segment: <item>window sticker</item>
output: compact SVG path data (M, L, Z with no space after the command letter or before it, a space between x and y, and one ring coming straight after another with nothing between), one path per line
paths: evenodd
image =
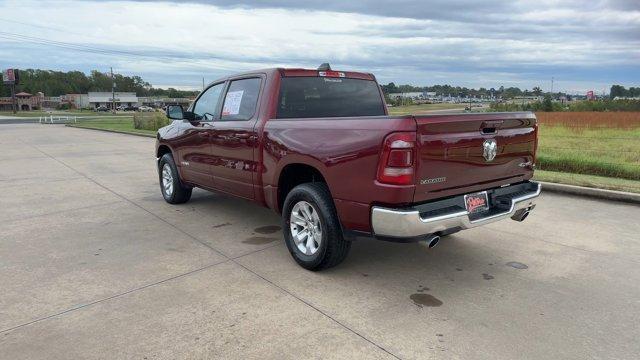
M239 113L241 103L244 91L243 89L238 91L231 91L227 93L224 103L222 114L223 116L230 115L238 115Z

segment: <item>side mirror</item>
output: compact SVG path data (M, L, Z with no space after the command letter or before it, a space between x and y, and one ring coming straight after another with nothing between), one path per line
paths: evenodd
M180 120L184 119L184 113L183 109L181 105L168 105L166 109L166 115L169 119L176 120Z

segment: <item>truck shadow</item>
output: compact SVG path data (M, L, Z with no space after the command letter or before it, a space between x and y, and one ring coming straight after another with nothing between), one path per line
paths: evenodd
M370 239L359 239L353 242L351 251L345 261L337 267L316 273L308 273L310 277L340 278L346 282L361 281L363 277L371 280L376 279L381 285L388 282L396 282L400 279L415 279L415 293L426 293L435 289L435 282L440 287L455 288L457 292L486 286L499 276L505 265L496 263L496 254L482 243L493 240L489 238L479 238L472 229L442 238L436 247L429 250L424 242L412 243L396 243ZM205 219L211 219L209 229L212 234L235 227L240 227L245 232L255 232L251 241L238 237L235 241L247 244L264 245L261 238L269 238L269 244L282 243L281 254L271 254L278 258L273 261L284 260L288 263L285 267L294 269L298 267L287 252L279 227L281 223L281 217L271 210L257 205L251 202L226 195L197 190L189 203L177 207L187 207L198 213L196 216ZM268 235L261 234L262 228L270 231Z

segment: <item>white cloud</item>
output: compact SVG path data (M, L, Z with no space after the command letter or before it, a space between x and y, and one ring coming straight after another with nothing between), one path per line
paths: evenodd
M512 14L497 12L476 15L483 20L468 21L443 12L440 18L423 19L380 16L377 11L363 11L373 15L351 12L334 12L295 8L294 4L283 8L221 7L196 3L93 1L5 1L0 4L0 14L21 13L20 21L4 27L0 31L100 49L127 52L119 55L82 52L36 44L8 42L0 33L0 64L59 69L106 69L112 65L118 71L138 74L156 84L199 87L202 75L210 80L223 74L268 66L297 66L314 67L327 60L346 69L373 71L383 80L419 84L444 83L489 87L509 83L531 88L553 75L565 81L567 86L601 87L605 84L640 82L640 70L636 67L640 56L640 11L611 8L568 8L565 2L542 2L543 6L533 6L519 2L509 8ZM635 68L628 77L608 69ZM6 16L0 15L0 23L8 24Z

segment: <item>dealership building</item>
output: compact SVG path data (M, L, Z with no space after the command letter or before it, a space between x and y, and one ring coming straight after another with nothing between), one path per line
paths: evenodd
M102 106L106 107L110 109L115 101L115 106L117 107L121 105L128 106L137 106L138 102L138 98L135 92L116 92L113 95L112 92L88 92L87 97L87 102L89 107L94 109Z
M52 97L45 97L43 93L39 92L34 95L24 92L16 93L17 111L27 111L39 109L47 110L59 108L62 105L68 105L68 108L79 109L96 109L101 106L111 109L113 98L112 92L89 92L86 94L68 94ZM167 105L179 104L186 108L193 102L193 98L140 97L134 92L115 92L115 106L138 107L142 105L150 106L156 108L161 108ZM11 111L13 102L11 97L0 97L0 110L5 111Z

